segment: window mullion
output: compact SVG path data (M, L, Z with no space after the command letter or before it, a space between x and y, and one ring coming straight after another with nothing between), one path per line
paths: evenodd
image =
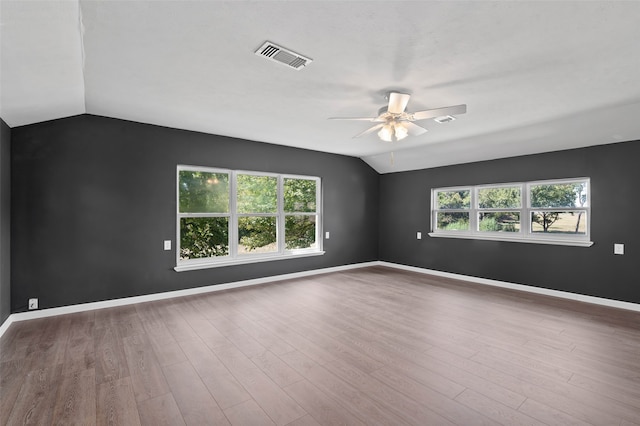
M285 225L284 202L284 179L283 175L278 177L277 198L277 225L276 236L278 249L278 253L282 254L285 250Z
M528 183L520 185L521 193L521 207L520 211L521 221L521 232L524 237L528 237L531 233L531 219L529 209L530 204L529 189L530 188Z
M479 212L478 199L477 192L478 194L478 187L474 187L476 188L471 188L471 200L469 214L469 222L470 232L475 233L479 231L478 222L478 216Z
M229 201L230 205L229 207L230 213L229 228L229 251L230 257L234 259L237 258L238 252L238 224L237 201L237 171L230 171L230 194Z

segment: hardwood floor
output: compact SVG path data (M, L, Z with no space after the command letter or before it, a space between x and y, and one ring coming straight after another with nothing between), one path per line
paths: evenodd
M496 425L640 425L640 313L586 304L379 267L372 267L226 291L13 323L0 341L0 424L164 425Z

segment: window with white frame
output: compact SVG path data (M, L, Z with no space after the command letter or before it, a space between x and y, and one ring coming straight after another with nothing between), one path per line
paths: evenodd
M432 189L432 211L430 236L503 240L572 245L590 246L590 195L588 178L571 179L442 188Z
M187 166L178 166L177 216L178 220L177 270L185 270L277 259L294 256L321 254L320 205L320 179L316 177L288 175Z

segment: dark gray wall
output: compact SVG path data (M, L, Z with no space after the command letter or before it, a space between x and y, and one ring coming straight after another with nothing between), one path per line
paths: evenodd
M640 209L640 199L637 188L640 181L640 141L608 145L422 170L382 175L380 179L380 231L379 252L381 260L430 269L510 282L636 303L640 303L640 289L638 285L637 266L640 260L640 232L638 228L638 213ZM591 239L595 244L589 248L475 240L432 238L426 235L430 227L430 189L436 187L525 181L590 176L592 201ZM613 243L625 243L625 255L613 255ZM417 230L425 234L422 240L415 239Z
M176 290L376 260L378 237L378 174L360 159L243 140L179 130L89 115L74 117L12 129L12 311L25 311L28 298L38 296L41 308L45 308ZM175 251L163 251L163 240L171 239L175 247L176 225L176 164L184 164L272 172L321 176L324 195L324 229L331 232L331 239L324 241L325 255L321 256L175 273Z
M10 197L10 188L11 138L11 131L7 124L0 118L0 325L3 324L11 312L11 298L10 239L10 220L11 216Z

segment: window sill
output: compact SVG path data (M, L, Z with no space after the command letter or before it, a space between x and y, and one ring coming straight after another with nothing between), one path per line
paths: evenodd
M585 247L589 247L594 244L592 241L584 240L553 238L520 237L497 235L486 235L457 233L446 233L446 234L438 232L436 233L432 232L427 234L431 237L442 238L475 239L474 240L502 241L511 242L526 243L570 246Z
M325 255L325 251L311 251L307 252L291 253L283 255L261 256L248 256L244 258L222 261L205 261L181 264L173 268L176 272L180 272L204 269L230 266L247 264L271 261L285 260L290 259Z

